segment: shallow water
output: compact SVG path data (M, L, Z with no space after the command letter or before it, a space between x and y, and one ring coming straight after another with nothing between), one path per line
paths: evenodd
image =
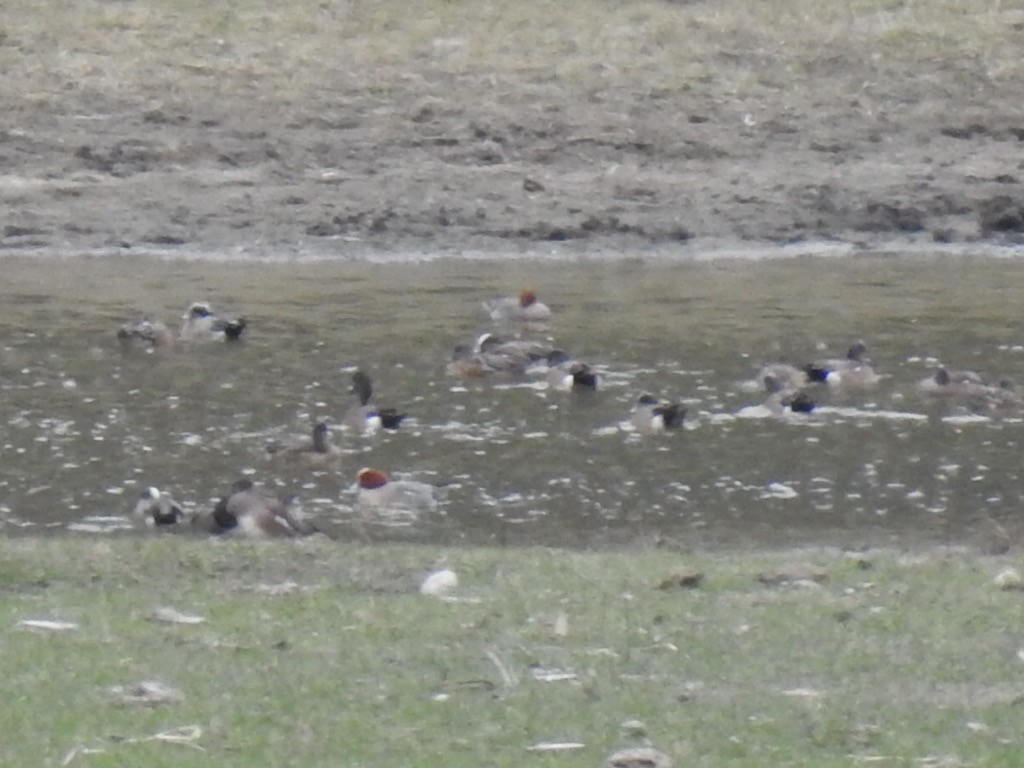
M913 388L938 362L1024 382L1023 264L1014 259L916 254L770 259L516 259L245 262L144 257L3 258L0 291L0 381L5 409L0 427L0 524L6 532L141 530L128 513L140 488L151 484L169 490L192 510L205 509L240 473L300 498L303 510L334 534L422 541L596 546L661 541L682 548L830 543L846 546L943 542L976 544L1019 531L1021 412L975 413L960 406L923 402ZM531 284L557 314L540 336L590 362L603 374L603 388L591 397L548 392L540 379L459 382L444 372L450 347L491 328L480 301ZM827 405L807 418L741 418L736 414L763 398L740 385L768 361L805 362L826 352L840 354L854 339L863 338L883 382L871 394L821 394ZM380 403L398 405L414 418L397 433L363 438L335 430L346 458L336 470L318 472L274 465L264 455L267 442L307 430L313 417L338 423L352 401L348 378L357 365L374 375ZM124 354L113 336L121 323L145 310L176 326L186 305L197 298L250 319L246 342ZM365 464L449 485L440 509L413 517L366 517L354 509L353 474ZM692 418L680 433L642 438L622 424L642 390L683 400Z

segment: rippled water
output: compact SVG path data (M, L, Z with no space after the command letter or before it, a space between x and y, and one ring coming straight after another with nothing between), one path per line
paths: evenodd
M937 362L1024 381L1023 264L1014 259L904 254L766 259L554 261L521 257L501 260L245 262L109 257L4 259L0 294L2 421L0 436L0 522L5 530L107 531L134 525L127 513L142 486L166 487L193 509L203 509L243 472L271 488L298 494L307 513L337 535L457 542L543 543L586 546L661 539L682 547L830 542L845 545L924 542L979 543L1004 528L1012 539L1019 531L1021 413L977 414L954 405L924 403L913 390ZM548 392L537 379L459 382L446 375L444 363L452 345L491 327L480 301L532 285L557 314L545 337L593 364L604 376L603 389L590 397ZM738 411L762 398L740 386L768 361L802 363L827 351L840 353L856 338L863 338L884 381L872 394L837 396L810 418L737 418ZM307 430L313 417L338 422L352 401L348 378L356 365L375 376L379 401L406 409L414 419L397 433L367 438L335 433L347 457L337 470L318 472L268 463L264 450L268 441ZM119 324L144 310L174 323L195 298L251 319L245 343L125 355L113 337ZM354 508L353 475L364 464L452 484L439 510L411 518L363 520ZM642 438L621 425L641 390L682 399L695 417L681 433Z

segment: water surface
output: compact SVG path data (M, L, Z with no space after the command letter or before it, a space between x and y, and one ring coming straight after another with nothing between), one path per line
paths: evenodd
M942 542L976 544L1020 530L1020 412L976 413L962 406L924 403L913 387L939 363L1024 382L1022 316L1024 265L1013 259L919 254L772 259L652 260L519 259L248 262L146 257L4 258L0 299L2 418L0 425L0 523L6 532L139 530L127 514L139 489L150 484L170 490L192 510L206 508L240 473L300 498L305 511L334 534L426 541L592 546L660 542L685 548L830 543L848 546ZM537 334L593 364L603 375L603 388L590 397L548 392L538 378L459 382L444 372L450 347L492 328L480 301L530 285L557 313L549 328ZM803 363L826 352L841 353L854 339L864 339L883 381L871 394L822 395L828 407L803 418L737 418L736 413L763 398L740 385L767 362ZM348 378L357 365L373 374L381 403L398 405L414 417L400 432L364 438L337 431L346 458L336 470L317 472L267 462L267 442L307 430L314 417L338 422L352 401ZM125 355L114 338L119 324L145 310L176 326L185 307L198 298L251 320L245 343ZM451 485L440 509L412 518L365 520L354 507L353 474L365 464ZM693 419L679 434L641 438L622 424L642 390L684 400Z

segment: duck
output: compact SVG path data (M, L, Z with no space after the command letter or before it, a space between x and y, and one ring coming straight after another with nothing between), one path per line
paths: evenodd
M407 415L391 407L380 407L370 402L373 396L373 385L371 377L362 370L356 370L352 376L352 390L356 395L359 402L349 408L343 419L343 424L358 434L372 434L381 428L391 431L397 430Z
M220 340L227 341L239 341L247 325L247 321L243 316L235 319L221 318L214 313L209 303L198 301L191 304L183 317L183 322L179 334L180 340L184 342L200 342Z
M356 478L358 488L357 503L361 508L396 509L411 511L436 509L438 503L438 487L424 482L409 480L392 480L386 472L376 468L364 467L358 471Z
M859 341L850 346L844 358L821 359L806 365L804 369L810 382L824 383L830 386L849 390L870 389L878 383L880 378L866 358L867 348L863 341Z
M287 463L301 463L313 469L324 468L340 460L342 456L341 450L330 442L330 431L328 425L322 421L318 421L313 425L311 438L285 445L273 444L267 447L267 452L271 459Z
M963 370L949 370L941 365L932 376L920 381L917 386L918 392L928 398L958 401L975 410L992 409L1011 407L1020 404L1020 399L1014 389L1012 382L1003 379L998 385L986 384L981 376L975 372Z
M151 351L156 348L173 346L174 340L174 335L163 322L154 319L147 314L121 326L116 336L124 349L139 348Z
M161 492L158 488L151 486L142 491L136 501L133 512L135 516L143 519L148 526L160 527L177 525L183 518L183 512L180 506L170 495Z
M789 381L779 379L769 374L764 377L764 385L768 395L764 405L773 413L783 413L787 412L807 414L813 412L817 405L807 392L801 388L794 388L789 385Z
M787 390L797 390L811 382L806 369L802 369L795 366L783 363L772 363L762 367L755 379L749 382L749 390L759 390L769 377Z
M487 299L483 303L484 308L494 321L516 321L541 322L549 320L552 314L548 306L539 301L534 290L529 288L524 288L518 296Z
M459 344L454 347L446 367L446 374L461 379L482 379L499 372L485 360L484 356L474 351L472 347L466 344Z
M291 509L294 497L270 497L258 490L250 479L242 478L233 483L228 494L219 499L211 512L199 525L214 534L227 534L249 538L284 538L301 536L319 532L315 527L301 520Z
M521 340L507 340L489 333L483 333L473 345L459 344L454 349L447 367L448 374L464 379L485 378L495 374L508 374L521 377L532 365L545 360L554 351L552 347L543 343Z
M679 403L661 400L649 393L643 393L638 398L631 419L631 423L634 429L641 434L647 435L660 433L677 429L683 425L686 411Z
M555 350L548 356L547 361L549 368L547 375L547 383L550 388L557 391L568 392L593 391L598 388L599 377L587 363L582 362L571 359L569 355L559 350Z

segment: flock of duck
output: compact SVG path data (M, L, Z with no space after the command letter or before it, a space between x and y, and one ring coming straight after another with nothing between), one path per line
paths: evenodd
M447 364L447 374L460 379L541 376L551 390L580 393L592 392L601 386L601 376L589 365L546 341L524 338L523 333L545 328L553 313L530 289L515 296L485 301L482 306L496 324L516 330L511 338L486 332L472 342L456 345ZM247 479L240 479L207 511L186 515L178 501L153 486L142 491L135 504L134 514L155 527L187 525L193 530L212 534L257 537L291 537L319 532L293 505L293 497L268 495ZM842 357L817 359L801 367L778 363L765 365L749 385L763 392L763 403L749 407L767 415L800 418L817 410L822 393L866 391L875 387L882 378L873 368L864 343L857 340ZM248 325L245 318L219 317L207 302L195 302L187 309L177 334L158 320L146 316L122 326L116 335L124 348L154 348L206 342L239 343ZM977 372L940 367L916 386L923 398L953 402L975 412L1020 406L1021 401L1010 382L989 383ZM367 466L356 472L357 506L366 513L382 509L422 510L435 508L444 488L418 481L392 478L382 470ZM400 428L407 414L375 403L371 377L359 369L352 374L352 391L357 399L341 420L342 427L361 435ZM309 438L266 446L270 461L296 463L312 469L328 469L340 461L344 453L331 442L328 423L321 421L314 424ZM688 413L681 403L644 392L638 396L624 424L641 436L682 429Z

